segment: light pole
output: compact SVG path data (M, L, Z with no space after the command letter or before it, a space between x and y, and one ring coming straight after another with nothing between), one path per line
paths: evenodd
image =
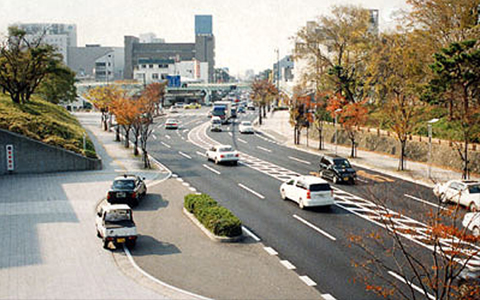
M343 110L339 108L334 111L334 126L335 132L334 136L335 148L335 155L337 155L337 124L337 119L338 113L342 111Z
M431 176L431 166L432 148L432 124L433 124L440 120L436 118L432 119L427 122L428 134L429 143L428 162L428 166L427 177L430 178Z

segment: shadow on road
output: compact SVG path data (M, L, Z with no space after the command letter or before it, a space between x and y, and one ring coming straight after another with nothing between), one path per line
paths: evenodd
M147 235L138 235L137 242L135 248L131 250L132 256L137 257L141 256L156 255L165 255L178 254L182 252L173 244L165 242L159 241L152 237Z

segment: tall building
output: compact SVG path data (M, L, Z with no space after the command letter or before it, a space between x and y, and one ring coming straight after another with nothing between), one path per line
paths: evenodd
M87 45L84 47L70 47L68 53L68 66L75 72L78 79L102 81L110 81L123 79L124 61L124 47L103 47L100 45Z
M44 23L22 23L18 24L14 24L20 29L25 30L27 34L26 38L31 39L42 38L42 42L52 46L63 56L63 60L65 64L68 64L68 47L77 47L77 39L76 24Z
M202 35L204 34L211 35L213 34L212 25L212 16L210 15L196 15L195 18L195 35Z

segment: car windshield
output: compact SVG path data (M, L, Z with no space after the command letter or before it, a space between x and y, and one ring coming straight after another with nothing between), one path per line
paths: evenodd
M230 147L222 147L224 148L219 148L219 152L230 152L234 150Z
M471 194L475 194L480 193L480 185L473 185L468 187L470 195Z
M115 209L117 210L109 211L105 216L105 221L112 222L117 222L126 221L130 220L130 215L128 210L122 209Z
M114 180L113 187L115 189L132 189L136 186L135 185L133 180L116 180L115 182Z
M251 126L251 123L246 121L241 123L243 124L241 125L246 126Z
M221 122L221 120L215 119L211 121L213 122L211 123L216 124L220 124Z
M343 159L335 159L334 161L335 167L344 168L351 168L351 166L349 162L347 161L349 160Z
M330 191L331 189L330 185L327 183L323 183L319 184L311 184L309 188L309 189L311 192L326 191Z
M170 119L165 122L170 124L173 123L177 123L177 121L173 119Z

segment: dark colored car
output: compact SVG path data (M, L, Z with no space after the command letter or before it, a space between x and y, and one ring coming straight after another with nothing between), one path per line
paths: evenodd
M125 174L122 176L116 177L107 193L107 201L111 204L126 204L132 207L137 206L141 198L145 196L147 192L147 188L145 183L143 180L146 178L141 178L138 176L130 174Z
M319 172L321 177L329 179L333 181L333 183L344 182L355 184L356 175L356 171L352 167L347 159L342 157L336 156L326 156L321 157L319 167L320 167Z

